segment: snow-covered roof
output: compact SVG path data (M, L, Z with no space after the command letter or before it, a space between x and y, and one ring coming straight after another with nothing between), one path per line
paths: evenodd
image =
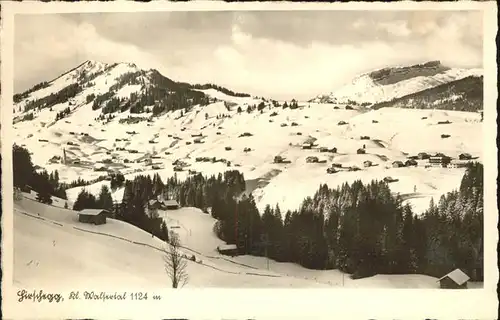
M107 212L107 210L101 209L84 209L78 212L80 213L78 214L83 215L87 215L96 216L103 212Z
M169 205L178 205L177 201L175 200L166 200L165 199L164 204L168 206Z
M226 244L224 245L220 245L217 247L219 251L220 250L232 250L237 249L237 246L234 244Z
M454 281L456 284L461 285L468 281L470 278L470 277L466 275L463 271L459 269L455 269L455 270L440 278L438 281L440 281L445 278L447 277Z

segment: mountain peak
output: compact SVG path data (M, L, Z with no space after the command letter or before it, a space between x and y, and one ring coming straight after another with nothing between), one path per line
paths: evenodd
M359 75L345 85L326 95L320 95L310 101L315 102L345 103L367 105L387 101L430 88L435 86L464 78L481 72L477 70L469 69L450 68L442 64L440 60L432 60L424 63L405 66L393 66L379 69Z

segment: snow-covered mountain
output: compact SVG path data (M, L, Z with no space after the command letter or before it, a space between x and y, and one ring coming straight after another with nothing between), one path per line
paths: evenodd
M326 95L322 95L312 98L310 102L355 104L368 106L374 104L392 100L416 93L445 84L446 84L469 77L482 77L482 69L474 69L450 68L443 65L438 61L432 61L423 64L399 67L391 67L373 71L356 77L349 83L341 87Z
M431 197L437 201L442 194L458 187L464 168L427 168L424 163L416 167L393 168L393 161L404 161L421 152L446 154L456 159L460 153L469 153L480 160L482 156L482 126L480 113L448 110L447 94L457 95L464 85L454 91L438 90L436 85L481 72L471 70L459 71L438 66L387 69L359 77L378 84L367 90L386 92L390 86L397 86L400 91L385 94L383 99L391 99L398 95L405 99L419 90L432 99L432 108L423 108L420 104L405 110L408 100L392 100L396 105L384 105L371 109L353 105L310 102L280 101L254 97L214 85L193 85L169 79L155 70L143 70L130 63L105 64L93 61L88 61L51 81L42 83L14 97L14 120L15 142L26 147L32 154L33 163L50 171L58 170L61 181L70 182L79 178L96 182L84 187L97 194L102 184L110 184L106 179L108 172L119 171L129 178L135 175L159 173L165 179L176 174L181 179L194 172L210 175L229 170L238 170L244 174L248 184L247 192L252 192L260 208L278 203L282 209L296 209L305 197L311 196L323 182L332 187L359 179L366 182L390 176L398 181L391 183L391 191L403 194L418 212L426 208ZM83 186L67 190L70 200L74 200ZM327 170L332 164L341 165L335 174L328 174ZM114 193L116 200L121 200L123 188ZM464 95L461 100L467 104L472 95ZM284 162L274 162L276 155L285 158ZM482 101L476 101L477 108L482 110Z

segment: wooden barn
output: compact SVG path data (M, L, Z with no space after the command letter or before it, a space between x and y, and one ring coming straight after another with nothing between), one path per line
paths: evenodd
M106 218L112 215L109 211L103 209L84 209L78 212L79 218L79 222L84 223L86 223L98 225L105 224L106 222Z
M440 288L445 289L466 289L467 287L468 281L470 280L469 276L465 274L462 270L458 269L455 269L455 270L437 280L440 282Z
M238 249L236 245L234 244L227 244L225 245L221 245L217 247L217 251L221 254L231 256L237 256L238 254Z
M175 200L165 200L164 203L164 207L168 210L175 210L180 208L180 207L179 203Z

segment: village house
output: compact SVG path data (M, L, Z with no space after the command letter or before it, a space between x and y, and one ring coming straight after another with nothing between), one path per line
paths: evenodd
M306 162L309 163L318 163L319 161L318 157L312 156L310 156L306 158Z
M424 152L420 152L419 154L418 152L418 159L423 160L429 159L430 157L430 155L429 154Z
M433 167L446 167L450 161L451 159L443 154L439 153L434 156L431 156L429 159L429 164Z
M112 215L109 211L102 209L84 209L78 212L78 218L79 222L84 223L94 224L97 225L101 225L106 223L106 218Z
M418 162L417 161L413 159L410 159L405 162L405 166L418 166Z
M467 287L468 281L470 280L469 276L459 269L455 269L455 270L447 274L439 279L438 280L441 289L466 289Z
M404 163L401 161L394 161L392 164L393 168L395 168L404 167Z
M459 160L471 160L472 158L472 156L468 153L463 153L459 155Z
M464 160L454 159L449 162L447 167L450 168L463 168L467 167L467 165L471 162L468 160Z

